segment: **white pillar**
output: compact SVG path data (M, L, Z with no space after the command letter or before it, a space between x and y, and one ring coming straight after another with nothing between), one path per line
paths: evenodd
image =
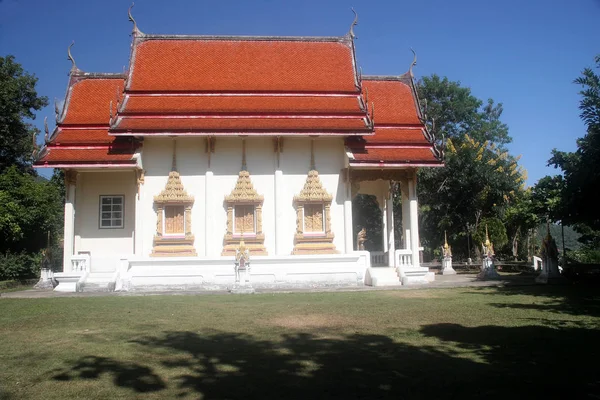
M345 242L345 253L349 254L353 252L354 248L353 243L354 243L352 222L352 217L351 182L348 180L346 183L346 197L344 203L344 220Z
M283 171L278 168L275 171L274 189L275 199L275 255L282 255L282 248L285 238L279 236L284 235L283 222L284 224L284 217L282 213L284 208L282 203L284 195L283 194Z
M409 186L408 181L405 180L401 182L402 218L402 223L404 243L404 249L408 250L411 249L411 233L409 205Z
M143 216L142 212L143 208L143 197L142 182L138 182L138 172L134 171L136 182L138 192L135 197L135 205L134 238L134 255L139 258L143 256Z
M382 211L382 219L383 247L383 251L384 253L388 252L388 225L387 227L388 219L388 205L387 200L385 196L384 195L379 203Z
M64 228L63 241L64 245L63 249L64 253L63 258L63 272L71 272L71 257L74 253L74 233L75 211L76 179L76 173L72 171L66 171L66 177L65 181L67 186L66 190L67 194L65 202L64 219Z
M419 240L418 223L418 204L416 188L416 172L409 181L410 225L411 231L410 233L411 239L412 261L413 267L420 267L420 255L419 248L420 244Z
M388 232L387 236L388 260L388 266L393 267L395 266L395 236L394 231L393 208L393 197L390 189L388 197L385 201L386 202L387 216L387 228Z
M205 199L204 204L205 216L204 223L205 221L204 245L202 251L200 252L203 256L208 257L215 256L214 251L211 247L210 240L214 235L215 232L213 228L213 214L214 212L212 204L210 195L214 179L213 178L213 171L207 170L205 176Z

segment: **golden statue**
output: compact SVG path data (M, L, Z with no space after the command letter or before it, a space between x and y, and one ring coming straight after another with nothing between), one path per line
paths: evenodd
M366 234L366 228L363 227L358 233L357 236L357 250L365 250L364 243L366 240L367 239Z

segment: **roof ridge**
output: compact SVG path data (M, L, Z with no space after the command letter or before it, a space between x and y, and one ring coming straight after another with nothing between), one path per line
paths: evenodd
M348 42L351 40L347 35L341 36L288 36L266 35L190 35L168 34L144 34L138 37L141 40L213 40L252 41L287 41L292 42L296 41L301 42Z
M101 78L108 79L126 79L126 73L102 72L87 72L79 71L74 73L71 75L79 79L77 80L86 79L103 79Z

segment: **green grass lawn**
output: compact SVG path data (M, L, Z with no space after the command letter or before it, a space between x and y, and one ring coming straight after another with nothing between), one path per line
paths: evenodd
M554 398L558 394L568 395L570 399L591 398L600 394L600 302L596 287L572 286L437 289L355 292L240 295L205 295L76 297L41 299L0 299L0 399L119 399L124 398L281 399L360 398L376 399L499 398Z

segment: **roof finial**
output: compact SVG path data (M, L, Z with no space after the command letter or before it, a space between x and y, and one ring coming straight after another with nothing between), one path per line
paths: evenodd
M447 240L447 233L446 231L444 232L445 236L444 248L447 249L448 249L449 246Z
M351 39L353 39L357 38L355 34L353 29L358 23L358 16L356 12L352 7L351 9L353 13L354 13L355 17L352 23L349 31L349 35Z
M72 63L71 72L78 71L75 61L71 53L71 48L74 44L74 41L72 41L72 42L68 47L68 61L69 59Z
M128 20L132 22L133 24L132 35L136 36L137 35L141 34L141 31L138 29L137 24L131 13L132 8L133 8L135 3L133 1L132 3L128 10Z
M54 105L55 117L57 121L59 117L59 109L58 104L58 100L55 96L54 103Z
M417 56L415 51L411 48L410 47L411 52L412 52L414 57L412 62L409 68L409 73L411 77L413 77L413 73L412 71L413 67L417 65Z
M114 101L110 100L109 109L109 119L110 123L112 123L113 117L113 102Z
M45 117L44 120L44 126L45 134L44 138L46 144L47 143L49 138L49 130L47 122L47 117Z
M32 134L32 148L33 146L32 154L32 158L34 158L35 160L38 151L38 147L36 141L37 132L34 129L34 132Z
M374 125L374 102L372 102L371 113L371 123L373 127Z

